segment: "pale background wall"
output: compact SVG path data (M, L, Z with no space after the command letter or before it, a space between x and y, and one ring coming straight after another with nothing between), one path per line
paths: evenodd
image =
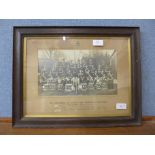
M141 35L141 49L142 71L142 101L143 115L155 115L155 59L155 20L0 20L0 117L11 117L12 113L12 64L13 42L13 26L138 26L140 27Z

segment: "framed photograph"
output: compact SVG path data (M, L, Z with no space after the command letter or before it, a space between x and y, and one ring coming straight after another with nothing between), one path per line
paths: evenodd
M13 72L13 127L52 127L56 128L63 127L95 127L118 126L122 126L141 125L141 83L140 62L139 27L14 27Z

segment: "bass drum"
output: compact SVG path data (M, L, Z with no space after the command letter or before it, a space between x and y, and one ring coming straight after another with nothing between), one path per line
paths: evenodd
M70 92L75 91L75 89L73 85L71 84L65 84L65 92Z

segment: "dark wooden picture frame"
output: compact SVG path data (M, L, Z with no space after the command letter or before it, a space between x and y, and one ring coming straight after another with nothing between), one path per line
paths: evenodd
M13 42L13 111L12 115L13 119L13 127L52 127L56 128L63 127L97 127L118 126L132 126L141 124L141 80L140 57L140 39L139 35L140 32L139 27L14 27ZM51 36L53 35L94 35L115 36L121 36L130 37L131 41L131 90L132 96L131 100L132 108L132 115L129 117L125 116L109 117L86 117L74 118L62 117L58 118L54 117L42 118L43 117L27 118L23 118L23 59L23 51L24 37L31 36Z

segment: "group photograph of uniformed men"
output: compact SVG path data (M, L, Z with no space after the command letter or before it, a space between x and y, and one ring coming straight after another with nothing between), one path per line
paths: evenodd
M110 95L117 94L117 53L114 49L96 50L57 50L43 49L39 49L38 52L38 89L39 95L49 96L82 95Z

